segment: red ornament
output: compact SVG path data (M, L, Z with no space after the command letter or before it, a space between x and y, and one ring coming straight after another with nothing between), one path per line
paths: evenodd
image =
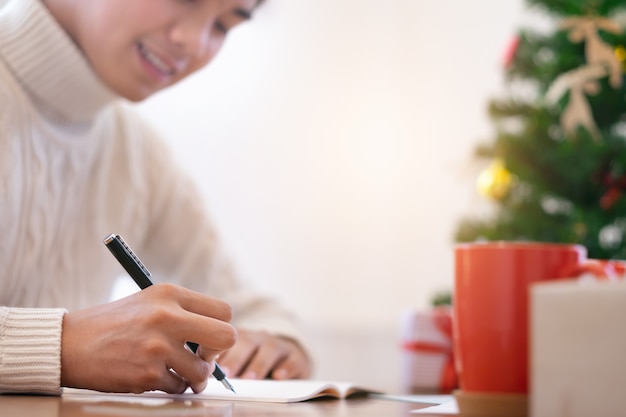
M504 66L508 71L512 65L517 51L521 42L521 38L519 36L515 36L511 41L508 46L505 52L504 59Z
M610 174L606 174L603 179L603 185L608 188L606 192L601 196L599 204L605 210L610 210L621 197L622 193L626 190L626 175L618 177L614 177Z

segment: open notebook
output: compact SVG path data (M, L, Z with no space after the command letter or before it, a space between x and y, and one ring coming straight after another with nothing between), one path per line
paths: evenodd
M237 393L233 393L226 389L221 383L214 379L210 379L206 388L203 392L194 395L190 390L183 394L172 395L157 391L146 392L138 396L156 397L223 400L285 403L305 401L311 399L324 397L337 399L372 393L383 393L378 390L358 386L348 382L332 382L312 380L249 380L228 378ZM137 396L134 394L108 394L86 390L66 388L62 395L96 395Z

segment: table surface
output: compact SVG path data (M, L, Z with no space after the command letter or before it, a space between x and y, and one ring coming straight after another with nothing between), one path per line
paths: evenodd
M266 416L293 417L403 417L416 416L410 411L429 406L424 404L368 398L353 398L345 400L323 399L287 404L193 400L160 399L140 397L129 399L112 396L66 396L58 397L15 395L0 395L0 416L17 417L111 417L129 416L172 417L178 416L223 417Z

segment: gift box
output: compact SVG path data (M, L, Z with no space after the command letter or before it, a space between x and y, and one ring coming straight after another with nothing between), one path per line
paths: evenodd
M413 310L405 312L402 321L402 332L401 341L402 357L401 380L402 388L408 393L448 393L457 387L457 377L454 366L452 331L452 307L444 306L425 311Z
M602 281L555 281L533 285L531 290L530 327L530 408L532 417L549 417L560 416L577 417L626 415L626 327L624 323L626 316L626 283Z

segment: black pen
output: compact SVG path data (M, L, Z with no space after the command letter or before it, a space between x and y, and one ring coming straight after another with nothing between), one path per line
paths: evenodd
M152 275L130 248L118 234L112 234L104 239L104 243L119 262L142 290L153 284L149 277ZM234 388L227 379L227 377L216 361L213 376L219 381L228 389L235 393ZM196 352L198 345L188 341L186 344L192 352Z

